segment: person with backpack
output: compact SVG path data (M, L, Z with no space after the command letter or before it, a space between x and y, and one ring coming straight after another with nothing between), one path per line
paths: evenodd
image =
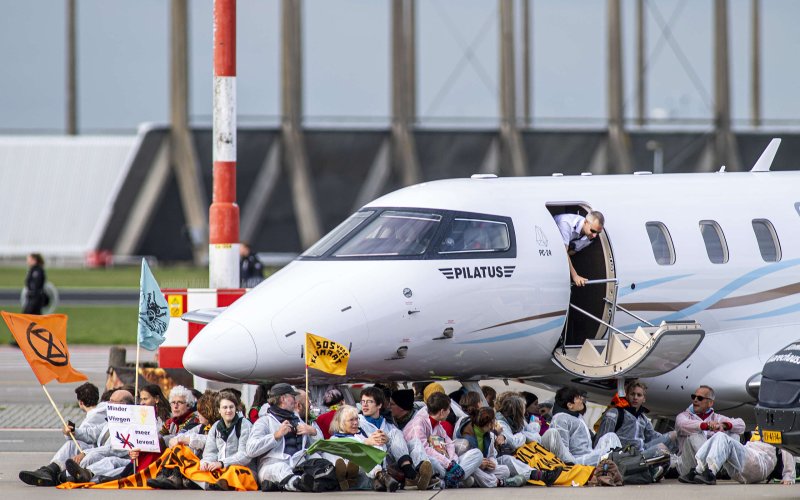
M646 400L647 385L637 379L627 383L625 390L626 394L624 400L620 400L602 415L596 437L596 440L607 434L612 432L616 434L623 447L630 445L647 459L669 454L670 450L676 446L676 435L674 431L664 434L657 432L646 415L649 411L643 404ZM627 405L621 403L625 401Z
M622 447L620 441L616 434L612 432L607 433L598 440L596 445L592 447L592 435L582 416L585 411L585 399L581 392L573 386L564 386L556 392L552 419L548 430L542 437L541 444L563 461L578 464L596 466L602 457L614 448Z
M223 469L231 465L238 465L250 467L252 460L246 453L246 444L253 426L249 420L239 415L237 411L237 401L227 392L220 392L216 398L216 406L221 418L213 425L209 431L200 466L200 470L212 472L219 469ZM214 485L210 485L209 489L227 490L227 482L221 481Z
M257 460L257 476L263 492L273 489L281 489L287 491L299 491L301 475L294 472L295 467L309 458L304 452L312 442L320 438L318 431L313 427L302 422L295 411L296 403L295 396L299 393L288 383L279 383L270 388L267 414L259 418L252 428L246 444L246 453L249 458Z

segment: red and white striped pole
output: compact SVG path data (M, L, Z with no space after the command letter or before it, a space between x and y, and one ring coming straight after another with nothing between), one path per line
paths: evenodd
M239 209L236 200L236 0L214 0L213 41L214 74L213 89L213 197L209 213L209 288L238 288L240 284L239 249Z

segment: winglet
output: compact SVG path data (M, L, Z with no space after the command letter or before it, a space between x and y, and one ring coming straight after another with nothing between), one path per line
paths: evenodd
M191 323L205 325L209 323L227 308L223 307L218 307L216 308L210 308L193 310L183 314L181 317L182 320Z
M779 146L781 142L781 138L773 138L752 168L751 167L751 172L765 172L769 171Z

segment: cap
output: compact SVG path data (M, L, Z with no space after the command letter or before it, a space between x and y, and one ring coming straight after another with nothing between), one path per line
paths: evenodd
M399 390L392 392L391 396L391 400L398 406L403 409L407 411L412 411L414 406L414 394L413 390L409 389L405 389L403 390Z
M293 387L289 384L285 383L278 383L271 388L269 393L270 397L275 397L280 396L286 394L290 394L296 396L300 393L295 391Z

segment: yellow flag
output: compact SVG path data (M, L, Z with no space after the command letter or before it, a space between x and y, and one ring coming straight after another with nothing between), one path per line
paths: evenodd
M350 352L347 348L338 343L306 332L306 363L308 367L317 369L324 372L336 375L345 375Z

